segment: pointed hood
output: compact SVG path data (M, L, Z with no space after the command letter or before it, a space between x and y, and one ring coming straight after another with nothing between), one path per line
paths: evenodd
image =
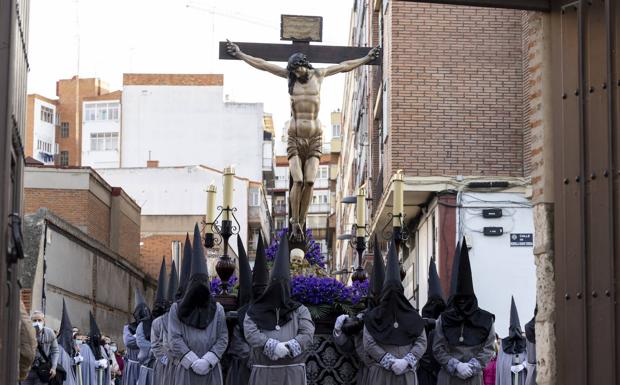
M194 235L191 260L191 275L184 295L179 304L177 313L180 320L187 325L199 329L206 329L214 318L216 309L216 304L211 295L207 264L199 228L197 223L194 229Z
M374 302L374 305L378 304L383 288L384 283L385 279L385 268L382 254L379 247L379 243L376 235L375 234L374 243L374 254L372 274L371 275L369 291L372 297L371 302Z
M237 237L237 244L239 268L239 280L238 301L238 305L241 306L248 304L250 302L252 295L252 273L251 268L247 254L245 248L241 239L239 235Z
M179 284L178 290L174 300L179 301L183 296L187 287L190 277L191 273L192 255L192 245L190 241L189 234L186 234L186 238L184 246L183 261L182 259L181 266Z
M291 298L290 277L290 269L289 248L287 235L283 234L280 240L269 282L269 283L263 294L250 306L247 313L261 330L272 330L287 323L292 317L291 313L297 309L301 304Z
M288 239L285 233L281 238L279 243L270 277L271 282L279 280L283 280L287 281L290 280L290 256Z
M427 302L422 309L422 315L424 318L437 319L441 313L445 310L446 306L443 296L440 279L439 278L434 258L432 258L429 266L428 285L428 291Z
M89 339L88 344L93 354L98 361L103 358L100 347L102 346L101 338L102 340L102 335L98 326L95 318L91 312L89 312L90 322Z
M178 289L178 273L176 267L175 261L172 261L171 266L171 270L167 288L167 294L166 298L168 302L169 306L174 302L175 296Z
M521 327L518 313L516 305L513 297L512 296L511 301L510 319L509 334L510 335L502 340L502 348L505 353L510 354L521 354L525 351L526 347L526 340L523 334Z
M153 310L152 315L154 319L166 313L168 308L168 305L166 297L167 286L167 282L166 265L165 258L163 256L159 274L158 284L153 306Z
M484 342L490 333L494 320L494 315L484 310L479 308L477 300L473 288L473 283L469 255L469 251L464 236L461 243L457 248L458 257L454 259L453 272L453 278L451 288L451 295L449 299L447 308L441 316L443 332L447 339L449 344L454 345L477 346Z
M400 267L394 241L392 241L389 248L385 278L380 303L369 311L364 320L366 328L376 341L382 344L401 346L407 346L413 343L420 336L424 329L424 322L417 311L404 295L404 289L400 277Z
M460 240L457 244L453 257L453 261L450 279L450 296L454 295L456 292L458 276L460 256L461 250L461 245Z
M151 312L139 288L136 287L134 290L135 306L133 314L136 326L141 322L151 317ZM135 330L134 333L135 335Z
M525 325L525 332L527 341L533 344L537 343L536 342L535 329L535 325L537 313L537 306L536 306L534 311L534 315L532 319Z
M237 237L237 244L239 268L239 279L238 302L238 308L237 312L238 318L238 324L242 326L249 304L252 299L252 271L246 251L239 234Z
M261 232L259 235L255 260L254 267L252 274L252 291L253 299L255 300L259 298L267 287L269 280L269 271L267 265L267 260L265 254L265 250Z
M475 295L474 291L470 261L469 256L469 252L465 238L464 237L461 243L460 254L458 265L458 273L457 277L456 290L455 294L462 295Z
M69 318L67 307L64 298L63 299L62 314L59 332L57 337L57 341L60 346L62 346L66 353L72 357L74 349L73 334L72 330L73 328L71 322Z

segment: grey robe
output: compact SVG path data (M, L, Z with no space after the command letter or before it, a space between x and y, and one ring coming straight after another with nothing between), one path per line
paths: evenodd
M527 344L527 370L526 385L536 385L536 345L528 341Z
M59 345L59 359L58 363L65 369L66 373L66 378L62 385L76 385L78 384L75 371L75 366L74 362L73 357L65 351L63 347Z
M141 322L138 326L136 332L136 342L139 348L138 359L141 363L137 385L150 385L151 381L152 374L153 356L151 350L151 342L146 339L143 328L143 323Z
M168 328L168 346L169 358L174 364L170 378L170 384L179 385L223 385L223 379L220 361L210 372L203 376L196 374L191 368L187 369L180 362L188 352L192 351L200 358L210 351L220 359L224 353L228 344L228 334L225 317L224 308L217 302L216 311L214 319L208 327L204 329L194 328L181 322L177 315L177 303L174 303L169 311Z
M360 361L358 371L356 378L356 385L370 385L367 379L369 366L373 364L373 359L368 354L364 348L363 337L363 332L360 332L353 336L348 336L341 332L339 335L335 335L333 336L335 344L339 346L343 350L349 352L355 351Z
M496 385L525 385L526 381L527 372L524 370L518 373L518 382L513 381L513 377L517 378L511 371L511 366L513 365L520 364L527 360L527 350L518 355L510 354L505 353L500 346L497 359L496 374Z
M111 380L111 372L109 367L104 370L96 369L96 359L89 345L83 343L80 347L80 352L84 359L84 360L81 364L83 383L83 385L98 385L98 378L101 377L104 385L110 384ZM100 346L102 358L107 358L107 357L102 346Z
M494 353L495 332L493 325L486 340L481 344L477 346L450 346L443 333L441 318L440 316L436 323L433 345L433 352L436 359L441 366L438 376L438 380L437 385L483 385L483 377L482 370L492 358ZM475 372L473 376L465 380L462 380L456 376L454 361L451 362L452 359L462 362L467 362L474 357L480 364L481 368Z
M249 361L250 347L249 345L243 336L241 328L244 325L235 325L233 329L229 347L227 351L231 358L226 380L226 385L247 385L249 382L250 372Z
M282 385L287 384L303 385L307 384L306 377L305 362L307 350L312 343L315 329L311 316L307 308L302 305L292 313L292 319L278 330L260 330L250 316L246 315L244 322L244 333L251 348L250 355L250 361L252 368L249 385ZM284 343L295 338L300 348L300 353L294 357L286 357L274 362L263 353L266 343L270 338Z
M123 339L126 349L125 365L122 378L122 385L136 385L138 380L140 369L140 363L138 360L139 348L137 344L135 335L133 335L129 329L129 325L125 325L123 332Z
M170 383L165 381L167 365L164 365L165 359L167 359L167 333L168 313L167 313L157 318L152 322L151 331L151 348L154 359L153 372L151 378L151 385L167 385Z
M364 326L363 339L364 349L373 361L368 368L366 383L376 385L417 385L417 377L415 371L417 368L420 359L426 350L427 339L425 329L413 343L401 346L380 344L375 340ZM382 361L388 352L396 358L405 358L410 352L416 360L415 369L410 368L404 373L397 376L393 371L382 366Z

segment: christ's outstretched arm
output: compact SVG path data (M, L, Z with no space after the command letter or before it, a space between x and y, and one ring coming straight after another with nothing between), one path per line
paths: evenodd
M284 68L268 62L263 59L251 56L246 54L242 52L238 46L234 43L227 40L227 52L231 55L240 59L244 61L253 67L273 74L280 77L287 78L288 74L287 70Z
M328 67L322 69L318 69L322 74L325 77L344 72L348 72L360 66L370 62L379 57L380 51L380 47L375 47L365 56L361 58L345 61L341 63Z

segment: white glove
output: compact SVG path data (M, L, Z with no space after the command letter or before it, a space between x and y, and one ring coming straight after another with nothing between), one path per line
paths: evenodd
M199 358L193 351L189 351L182 359L180 363L184 368L189 370L192 366L195 361L199 359Z
M107 359L101 359L96 361L96 367L99 368L106 369L108 367L108 363Z
M277 360L285 357L288 355L289 355L289 351L285 344L286 343L279 342L276 346L274 353Z
M164 355L159 359L161 360L159 360L161 364L165 366L167 365L169 360L167 356L168 355Z
M204 359L198 359L192 363L191 368L196 374L201 375L206 375L210 370L211 369L208 362Z
M520 365L515 365L511 366L511 372L516 374L517 373L518 373L525 369L525 366L522 364L518 364Z
M393 365L392 363L391 369L397 376L401 375L406 372L409 366L409 364L407 360L403 359L395 359Z
M470 378L473 374L473 370L469 364L460 362L456 365L457 377L464 380Z
M210 367L211 368L215 367L219 361L219 358L213 352L209 351L202 357L205 360L209 363Z
M348 315L344 314L339 316L338 316L335 322L334 328L334 332L338 334L341 332L341 329L344 322L348 317Z
M84 359L82 355L81 354L77 354L77 355L73 357L74 362L76 365L84 361Z

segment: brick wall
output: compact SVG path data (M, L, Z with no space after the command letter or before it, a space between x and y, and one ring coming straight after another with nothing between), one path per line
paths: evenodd
M171 245L173 241L179 241L183 244L185 240L185 234L158 234L156 235L143 235L141 240L143 243L140 249L140 260L139 264L147 274L157 279L161 263L162 256L166 256L168 271L169 271L170 266L169 266L171 254Z
M42 189L24 188L24 214L33 214L40 208L47 208L57 215L73 225L85 231L88 227L87 214L88 216L88 202L90 193L85 190L47 189Z
M21 300L24 304L25 307L28 314L33 310L32 307L32 289L21 289L20 293L21 299Z
M120 216L120 235L119 254L126 258L131 262L137 265L140 265L139 259L140 255L140 225L135 223L125 214L121 213Z
M388 176L397 169L403 169L407 175L418 176L445 175L488 175L523 176L523 109L521 15L520 11L401 2L390 2L386 24L386 50L388 50L389 92L391 97L389 109L390 127L386 161Z
M106 246L110 246L110 207L93 194L89 193L88 198L87 219L88 229L87 231L89 235L101 242Z
M73 225L79 228L103 244L109 247L110 215L109 207L87 190L39 189L27 188L24 191L24 214L30 214L34 213L40 208L46 208Z

